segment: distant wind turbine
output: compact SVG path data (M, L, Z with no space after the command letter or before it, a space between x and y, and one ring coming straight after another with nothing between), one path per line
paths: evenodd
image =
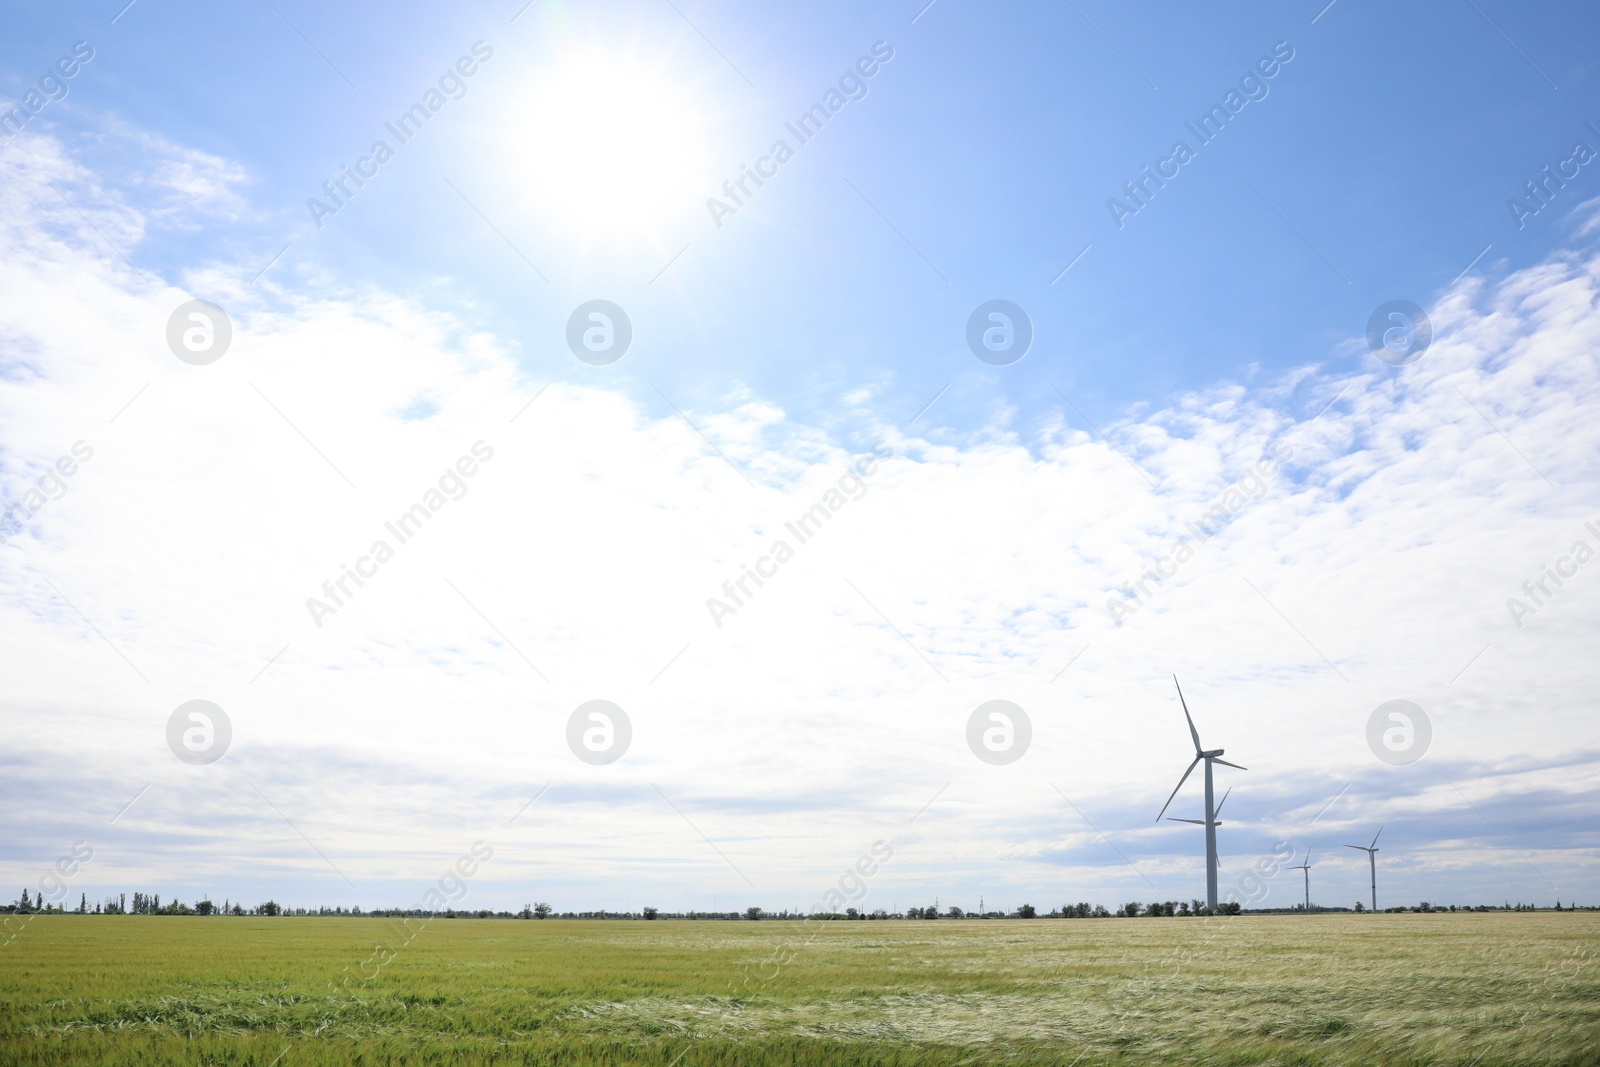
M1311 865L1309 861L1310 852L1309 847L1302 865L1292 866L1286 869L1300 869L1304 872L1305 886L1305 910L1308 915L1310 909L1309 896L1309 870Z
M1207 906L1214 912L1218 904L1218 871L1219 867L1216 843L1217 816L1221 805L1214 805L1213 762L1241 770L1245 768L1222 759L1225 749L1204 750L1175 676L1174 680L1195 748L1194 758L1158 815L1159 822L1178 791L1198 763L1204 762L1204 790L1205 820L1169 819L1204 826L1206 831Z
M1376 842L1384 827L1380 826L1380 831L1373 837L1371 845L1367 846L1348 845L1344 846L1368 852L1371 878L1372 910L1377 912L1375 868L1375 856L1377 851Z

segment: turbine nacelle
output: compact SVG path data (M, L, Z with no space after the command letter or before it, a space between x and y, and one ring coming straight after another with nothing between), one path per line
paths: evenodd
M1175 821L1205 826L1206 825L1219 826L1223 824L1217 819L1231 792L1231 786L1224 794L1221 800L1217 804L1212 814L1213 821L1208 824L1205 820L1187 819L1172 817L1167 817L1167 821Z
M1366 851L1370 854L1373 854L1380 850L1376 846L1376 842L1382 832L1384 827L1380 827L1380 829L1373 839L1369 846L1349 845L1344 846L1359 850Z

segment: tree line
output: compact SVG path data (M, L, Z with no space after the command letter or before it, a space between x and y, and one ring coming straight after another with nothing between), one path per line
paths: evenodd
M529 903L518 912L488 909L449 909L439 912L418 908L286 907L271 899L251 906L227 899L220 905L206 898L187 905L174 897L163 904L160 894L118 893L91 904L83 893L76 909L46 901L42 889L34 897L25 887L17 901L0 907L0 914L73 914L223 916L345 916L395 918L424 917L530 919L619 919L642 920L672 919L717 921L796 920L870 921L875 920L995 919L1151 917L1196 917L1243 914L1238 901L1223 902L1214 912L1199 900L1151 902L1131 901L1112 911L1101 904L1066 903L1041 915L1035 906L1024 903L1013 911L967 911L958 906L914 906L902 911L847 909L843 912L768 911L756 905L740 911L703 911L665 912L650 906L637 912L601 909L557 913L548 902ZM1424 901L1416 905L1382 908L1385 913L1418 913L1515 911L1592 911L1596 908L1557 901L1552 909L1525 903L1494 905L1440 905ZM1365 913L1370 910L1359 900L1352 909L1312 906L1312 911ZM1304 904L1282 909L1251 909L1258 914L1304 913Z

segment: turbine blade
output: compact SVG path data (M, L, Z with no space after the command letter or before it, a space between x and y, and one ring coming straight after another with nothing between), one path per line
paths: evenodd
M1218 763L1241 770L1247 770L1248 768L1235 764L1220 758L1221 757L1213 757L1213 762Z
M1217 805L1213 813L1213 818L1219 816L1226 801L1231 793L1231 786L1224 794L1223 798L1221 800Z
M1376 846L1376 841L1383 831L1384 827L1380 825L1380 830L1375 835L1372 842L1372 846Z
M1354 849L1366 851L1368 850L1367 846L1346 845L1343 847L1349 847Z
M1173 817L1167 817L1167 821L1175 821L1199 825L1205 825L1203 820L1186 819Z
M1195 747L1197 755L1202 751L1202 745L1196 728L1188 710L1179 685L1174 674L1174 681L1184 712Z
M1157 821L1160 821L1165 811L1169 807L1172 800L1196 765L1200 762L1200 757L1197 756L1191 763L1175 788L1166 803L1158 814Z
M1310 865L1310 851L1308 846L1307 853L1304 862L1308 869Z

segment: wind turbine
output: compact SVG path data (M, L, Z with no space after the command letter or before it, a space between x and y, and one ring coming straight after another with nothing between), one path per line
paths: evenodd
M1311 865L1309 862L1309 847L1302 865L1292 866L1286 869L1300 869L1304 872L1305 886L1305 911L1309 915L1309 869Z
M1204 750L1175 676L1174 680L1195 748L1194 758L1158 815L1158 822L1175 796L1197 764L1204 762L1204 786L1205 820L1170 819L1204 826L1206 831L1207 905L1214 912L1218 904L1217 872L1219 867L1216 844L1217 815L1221 805L1214 805L1213 762L1241 770L1245 768L1222 759L1225 749Z
M1373 837L1371 845L1367 846L1345 845L1349 847L1367 852L1369 857L1369 865L1371 877L1372 911L1377 912L1375 869L1375 856L1377 851L1376 842L1384 827L1380 826L1380 831Z

